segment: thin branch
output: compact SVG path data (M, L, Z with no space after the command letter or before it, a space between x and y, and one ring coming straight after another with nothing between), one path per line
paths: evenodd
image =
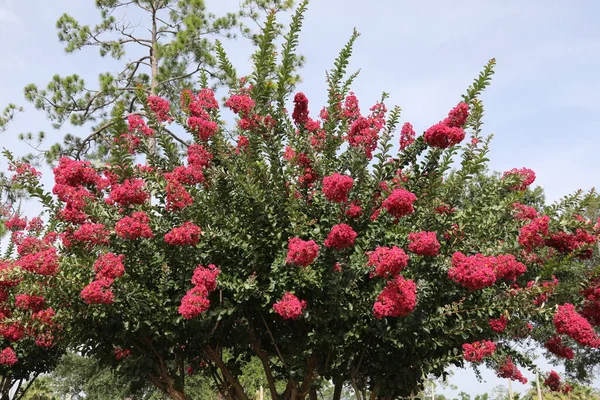
M261 314L261 318L264 324L271 339L272 343L275 348L280 359L286 369L287 369L287 365L279 348L276 343L273 335L266 321L262 315Z
M206 355L213 360L225 378L234 389L238 396L240 400L249 400L244 391L237 378L233 376L221 358L211 346L207 345L204 348Z
M182 139L180 138L168 129L165 127L161 128L169 134L169 135L180 143L187 148L191 145Z
M252 341L252 346L261 362L266 375L272 399L277 400L279 399L279 395L277 391L275 383L269 363L269 360L266 354L262 349L260 344L260 340L256 334L252 323L249 323L250 327L250 333Z
M377 382L374 387L372 392L371 393L370 400L376 400L381 387L381 383L379 382Z
M118 123L120 121L111 120L101 126L85 138L84 138L76 155L76 159L78 160L85 145L92 141L96 136L102 133L102 132ZM130 115L142 115L145 113L139 112L130 113L126 118Z
M19 396L12 400L19 400L23 398L23 397L28 391L31 387L35 380L36 380L40 373L39 372L35 372L33 377L27 384L22 393L21 393L17 395ZM17 391L14 393L18 393L18 388Z
M180 76L173 77L161 82L157 83L157 86L159 86L170 83L170 82L182 80L190 77L200 71L202 71L208 74L213 78L218 78L217 75L210 71L201 67L201 64L197 64L199 65L191 72Z

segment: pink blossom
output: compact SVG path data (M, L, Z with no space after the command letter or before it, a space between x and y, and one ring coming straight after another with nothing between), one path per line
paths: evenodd
M295 295L287 291L282 298L277 302L273 304L273 310L278 314L285 319L297 319L302 315L303 311L306 307L306 301L298 299Z
M367 253L369 258L367 265L375 268L372 274L384 278L393 278L399 274L408 264L409 258L403 250L396 246L390 247L378 247L373 251Z
M306 267L314 262L314 261L318 256L319 247L314 240L305 241L297 237L289 239L288 250L286 261L287 264L291 264L303 267Z
M166 234L164 238L165 242L172 245L185 246L193 246L197 244L200 240L201 228L192 223L193 222L186 222L180 227L173 228L171 231Z
M398 188L393 190L391 194L383 201L382 206L388 213L397 218L401 218L414 212L413 202L417 199L415 195L407 190L402 188Z
M337 203L342 203L348 201L348 195L354 184L354 181L352 177L344 175L337 173L332 174L334 175L327 176L323 178L323 192L325 196L329 201Z
M151 95L147 97L148 104L150 108L155 114L159 122L171 122L172 118L169 116L170 110L170 105L169 101L158 96Z
M518 191L519 190L524 190L534 182L536 178L535 172L532 170L527 168L523 168L519 169L514 168L509 171L504 172L503 179L509 177L516 177L520 180L519 184L509 187L510 190Z
M339 250L351 247L354 245L357 234L349 225L345 224L338 224L333 227L324 243L325 247L333 248Z
M373 309L374 316L379 319L385 317L391 317L406 316L413 312L416 305L416 284L411 280L407 280L399 274L393 279L389 281L384 289L379 295Z
M88 304L112 304L114 300L114 296L113 292L109 289L111 282L105 279L99 279L93 281L89 284L81 291L80 295L84 302Z
M470 344L466 343L462 345L463 351L463 356L465 360L470 362L477 363L481 362L484 358L490 356L494 353L496 349L496 345L492 342L488 340L485 340L480 342L481 341L474 342Z
M408 236L409 243L408 250L418 255L425 256L434 256L438 254L440 248L440 244L437 239L436 232L429 232L421 231L423 232L411 233Z
M400 135L400 150L404 150L407 147L414 143L415 139L415 132L412 126L409 122L407 122L403 124Z

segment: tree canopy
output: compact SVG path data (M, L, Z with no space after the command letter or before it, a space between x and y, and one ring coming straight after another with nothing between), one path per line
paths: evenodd
M2 269L12 290L6 292L5 305L25 310L19 317L51 309L51 326L60 329L62 344L117 370L129 384L143 388L150 384L172 399L192 399L190 375L208 378L224 398L252 399L256 389L243 378L259 364L272 400L316 399L320 389L333 384L332 398L338 400L349 386L358 400L399 398L418 394L428 376L445 376L449 367L486 364L500 377L526 382L519 367L537 370L529 351L536 342L561 359L575 359L575 353L592 354L599 348L600 294L595 259L600 223L590 214L599 197L594 193L575 193L550 206L544 204L542 191L532 188L536 172L523 167L496 174L487 170L491 136L484 133L482 96L494 73L495 59L490 60L461 97L420 136L402 118L399 106L388 108L386 92L375 104L364 106L350 89L358 74L347 71L358 32L353 32L326 75L327 104L315 108L296 86L301 58L297 52L307 0L299 3L286 30L278 23L276 10L267 13L264 20L249 12L262 26L253 39L252 74L239 78L221 45L198 39L211 27L225 33L237 23L233 15L219 20L205 14L202 2L132 1L97 1L104 20L95 28L83 27L66 15L58 23L69 52L85 45L98 45L102 55L122 56L123 46L132 42L151 51L117 77L105 77L100 90L88 92L76 77L60 78L46 92L30 87L27 94L56 124L98 122L88 139L72 138L52 152L54 187L44 188L35 169L7 153L12 165L12 188L26 191L43 205L48 220L34 226L19 215L9 215L12 238ZM170 43L129 39L130 27L115 20L111 11L126 5L138 7L152 15L152 35L175 35ZM31 351L2 364L7 377L37 358ZM570 386L551 374L547 386L568 393ZM226 99L219 101L213 89L218 84L228 88ZM10 351L22 344L1 332ZM149 59L151 77L135 74ZM99 39L108 30L117 31L119 39ZM199 65L188 77L173 79L188 72L192 60ZM170 9L168 22L157 15ZM93 153L88 146L93 140L100 147ZM1 324L14 323L11 314Z

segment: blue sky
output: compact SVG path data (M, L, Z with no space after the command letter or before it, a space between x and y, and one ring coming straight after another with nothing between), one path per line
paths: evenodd
M600 6L597 1L518 0L487 1L469 0L408 2L400 0L313 0L306 15L300 50L307 58L300 89L310 98L313 115L319 110L325 98L324 72L332 66L334 57L356 27L362 35L357 42L351 67L362 71L353 88L364 107L369 106L385 91L391 94L390 104L399 104L403 109L403 121L410 121L417 131L422 131L443 118L488 60L493 57L497 59L496 74L491 85L482 98L486 107L485 132L495 134L490 156L492 169L501 171L524 166L533 169L537 175L536 183L544 187L550 201L579 189L589 189L600 184L597 155L600 144L600 80L597 76L597 67L600 63L600 26L597 22ZM0 41L3 46L0 62L0 107L9 102L24 104L22 88L32 82L44 86L56 72L62 75L78 73L93 82L99 72L117 70L118 63L100 59L95 49L67 55L56 38L55 21L65 11L84 22L95 22L97 14L92 0L0 0ZM16 143L16 133L46 129L51 142L58 141L70 128L52 132L42 113L33 112L30 108L0 138L0 146L25 151L24 145ZM481 392L501 382L492 378L487 384L475 384L471 373L459 372L452 380L464 390L473 393ZM248 42L241 41L226 43L226 48L236 66L248 65ZM236 9L239 0L207 0L210 10L219 13Z

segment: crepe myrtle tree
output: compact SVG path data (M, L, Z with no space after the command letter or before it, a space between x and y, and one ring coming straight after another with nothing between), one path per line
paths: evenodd
M539 192L529 189L536 176L529 168L515 168L497 177L486 170L490 138L482 133L483 106L479 96L489 83L496 60L490 60L456 106L419 136L409 122L400 123L400 108L386 109L386 94L374 105L366 108L349 89L357 75L346 72L357 35L355 31L327 74L327 103L317 113L303 93L294 93L295 55L306 2L296 10L280 50L277 43L276 13L270 13L258 38L251 76L239 78L224 54L219 57L220 68L234 84L225 104L218 103L205 78L203 90L182 92L177 105L139 89L136 95L145 116L130 113L129 103L117 102L110 128L112 146L103 167L65 157L54 168L53 198L37 183L30 184L31 193L44 199L53 232L59 233L60 264L48 302L65 305L56 311L66 335L81 353L95 356L134 378L148 380L173 399L186 399L186 373L206 373L225 398L250 399L240 379L243 367L255 357L260 360L272 399L316 399L320 387L334 384L333 399L339 399L345 384L353 387L357 399L393 399L419 392L427 376L442 376L447 367L486 363L504 378L524 380L517 366L535 368L521 344L553 341L555 353L564 353L569 345L598 348L600 341L591 324L597 316L595 294L584 303L578 292L560 296L562 287L578 284L593 288L588 275L569 267L574 259L590 257L597 239L599 224L580 216L589 196L578 192L551 206L544 206ZM163 132L176 124L193 136L193 143L185 146ZM226 127L222 117L229 110L237 115L236 127ZM143 153L148 163L138 164Z
M47 300L47 294L53 290L56 284L55 277L59 267L59 254L55 245L58 235L49 231L40 217L28 219L21 216L18 208L6 206L1 209L0 220L10 234L8 242L0 259L0 399L4 400L24 398L31 386L40 375L51 371L64 350L60 337L62 328L56 320L56 306L52 307ZM38 183L39 173L29 166L13 159L9 153L5 153L10 162L9 167L15 174L6 190L11 193L18 193L24 188Z
M45 88L32 83L24 88L25 96L36 108L45 112L53 127L57 129L70 125L92 127L91 133L84 137L66 133L62 144L53 142L49 150L36 152L30 158L41 155L51 162L63 155L79 158L102 158L110 145L110 135L106 130L114 124L114 106L118 103L125 103L128 114L139 112L137 89L142 86L146 95L153 94L172 100L178 97L181 90L196 88L201 71L215 78L215 84L225 78L215 66L224 49L220 40L234 39L237 31L251 39L255 37L254 26L247 23L252 20L260 22L268 9L287 10L293 6L293 0L244 0L237 11L218 16L208 10L204 0L95 0L99 15L99 22L95 25L83 25L74 17L66 13L59 18L56 24L59 41L65 44L65 53L72 53L89 48L97 48L101 57L109 57L123 64L120 71L101 73L95 86L76 73L68 76L54 75ZM30 133L21 134L21 138L32 144L37 149L48 147L44 142L48 135L41 131L37 136ZM299 64L302 60L299 56L294 63Z

